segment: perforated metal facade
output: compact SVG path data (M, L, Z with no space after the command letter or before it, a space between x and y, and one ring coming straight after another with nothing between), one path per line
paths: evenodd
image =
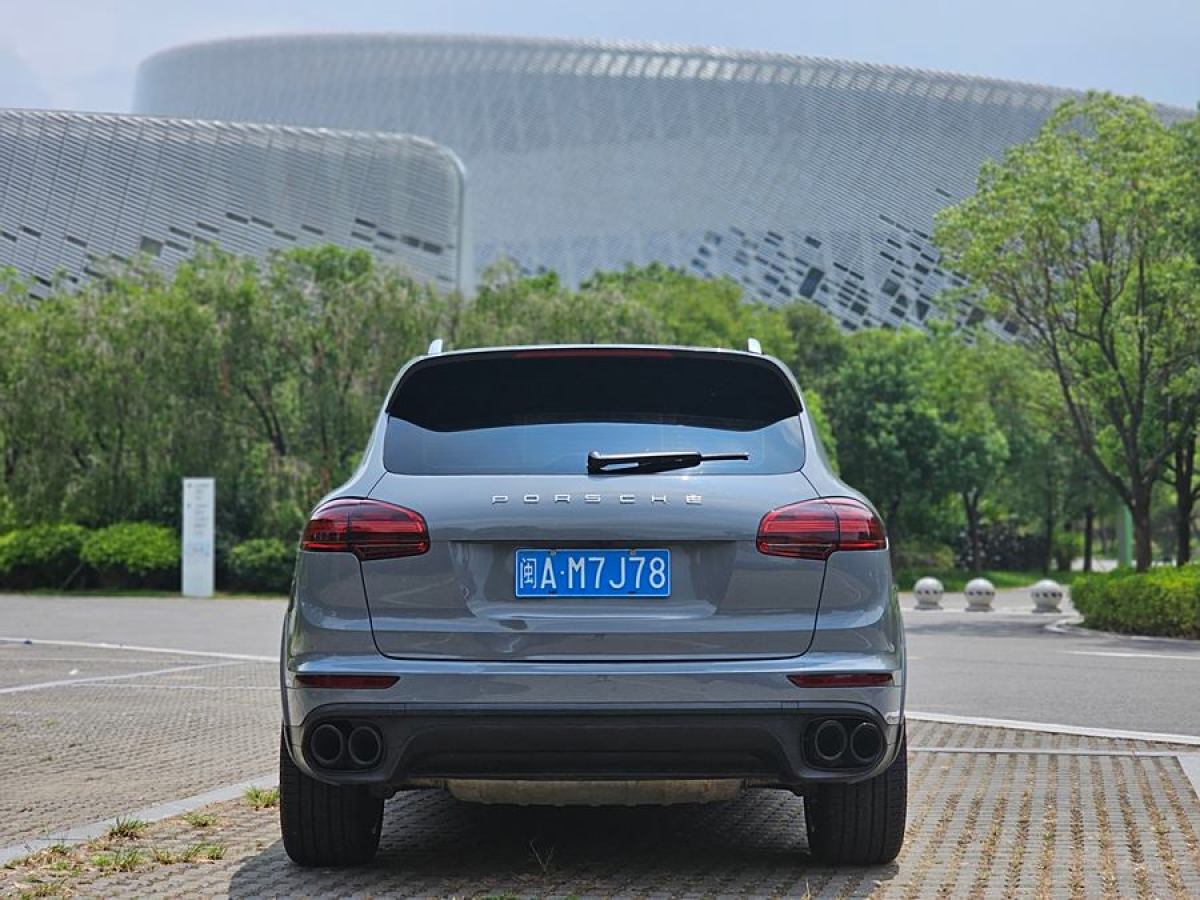
M447 288L458 287L464 273L462 171L454 155L426 140L397 135L127 116L0 110L0 267L10 265L34 282L35 293L44 290L60 274L74 283L98 271L106 260L144 253L169 266L191 255L200 244L215 244L228 251L261 256L269 250L324 243L364 248L411 271L415 276Z
M831 311L846 327L923 321L937 292L955 278L943 270L930 239L934 211L973 190L980 162L1031 136L1069 91L965 76L799 57L655 45L407 35L327 35L217 41L171 49L148 59L139 72L135 106L140 112L399 131L426 135L461 155L468 173L476 267L507 255L529 270L555 269L574 282L599 269L658 260L702 273L727 274L744 284L751 295L776 303L807 297Z

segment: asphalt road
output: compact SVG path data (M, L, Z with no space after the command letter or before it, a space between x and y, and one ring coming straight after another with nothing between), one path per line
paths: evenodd
M995 613L912 611L910 599L904 600L910 658L908 708L916 711L1096 728L1123 729L1200 736L1200 706L1195 685L1200 684L1200 643L1052 633L1045 627L1062 617L1022 613L1032 605L1023 591L999 596ZM0 595L0 638L119 643L139 647L273 657L277 654L283 602L267 599L104 598ZM948 595L946 606L962 608L961 600Z
M1060 634L1046 629L1062 617L1028 614L904 611L910 662L907 708L918 711L1097 728L1122 729L1200 736L1200 642L1152 640L1094 634Z

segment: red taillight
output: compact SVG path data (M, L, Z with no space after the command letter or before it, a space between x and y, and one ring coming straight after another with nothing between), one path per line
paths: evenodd
M815 688L830 687L862 687L889 686L894 683L893 675L888 673L809 673L807 674L795 674L787 676L789 681L799 687L811 687Z
M769 512L760 522L757 538L757 548L763 554L824 561L835 551L874 550L886 548L887 544L882 522L866 505L852 498L828 498L798 502Z
M394 685L398 680L398 676L366 675L308 674L296 674L295 679L298 684L305 687L331 689L385 689Z
M361 561L420 555L429 550L430 542L426 524L421 515L409 509L378 501L362 499L338 499L324 504L315 511L305 527L301 543L301 550L319 552L353 552Z

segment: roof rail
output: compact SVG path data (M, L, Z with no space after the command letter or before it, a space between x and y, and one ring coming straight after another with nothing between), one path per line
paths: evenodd
M435 338L429 345L427 351L427 355L436 355L442 352L444 343L442 338Z
M760 343L755 337L749 337L747 340L747 349L749 352L761 355L763 351Z

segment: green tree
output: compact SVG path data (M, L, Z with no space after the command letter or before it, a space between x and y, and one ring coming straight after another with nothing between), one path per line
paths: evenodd
M622 296L648 310L663 325L666 340L681 345L745 350L748 338L756 337L766 352L790 362L793 350L793 337L781 310L760 303L747 301L740 286L729 279L704 279L655 263L644 267L627 267L624 271L597 273L581 285L581 293L601 297L607 292Z
M114 271L74 292L58 290L41 300L5 294L6 339L17 343L15 355L7 356L3 409L7 491L22 522L54 521L64 517L94 525L117 518L161 518L178 505L178 483L172 473L196 463L208 431L213 367L211 327L202 311L166 291L162 276L137 264ZM193 429L184 436L182 423Z
M904 530L902 516L936 504L945 492L939 467L941 427L936 401L923 383L923 358L930 338L917 331L868 330L855 333L847 342L845 358L825 393L842 476L879 506L894 540Z
M1200 472L1197 467L1197 426L1194 421L1191 428L1175 451L1168 463L1168 481L1175 493L1175 525L1176 563L1181 567L1191 560L1191 538L1193 514L1200 499ZM1200 119L1194 118L1176 126L1173 133L1184 163L1182 229L1187 245L1187 252L1195 264L1200 265Z
M935 236L950 264L968 277L991 312L1020 322L1026 339L1054 375L1076 445L1132 512L1138 570L1148 569L1152 559L1151 508L1153 488L1167 461L1189 433L1200 405L1200 300L1196 290L1196 261L1180 250L1187 182L1178 143L1145 102L1090 94L1085 100L1065 102L1030 142L1010 149L1001 162L983 165L976 194L940 214Z
M1024 522L1037 525L1044 549L1041 567L1045 572L1050 570L1056 538L1071 521L1084 520L1084 561L1090 568L1093 529L1098 511L1107 508L1110 492L1092 465L1075 450L1069 425L1064 420L1053 374L1040 365L1037 355L1028 346L1017 344L991 345L991 408L1010 448L994 495L1004 498L1001 512L1019 517Z
M825 410L825 402L815 389L803 390L803 401L825 456L826 460L835 471L840 471L840 465L838 459L837 442L831 421Z
M490 268L483 277L476 296L457 309L449 339L457 347L562 343L650 343L667 339L668 331L662 320L643 304L625 294L618 285L605 283L589 284L577 291L566 288L554 272L523 278L511 263L503 262Z
M1010 372L1004 364L1004 350L981 336L976 344L967 344L961 334L936 326L930 339L915 352L912 363L917 370L921 390L935 405L938 429L937 439L928 449L937 472L936 485L952 492L961 503L966 526L969 568L973 571L983 570L981 539L981 508L985 497L998 481L1009 454L1008 442L991 402Z
M239 537L294 537L313 501L350 474L365 443L380 400L398 369L444 328L446 309L441 297L397 270L378 265L368 253L327 246L281 253L264 262L217 253L209 254L179 268L172 291L206 311L213 321L223 448L215 448L207 470L218 473L227 492L228 529Z
M845 356L847 338L832 317L817 305L806 301L797 301L783 308L782 314L790 334L790 350L780 356L792 369L803 388L820 388L828 384L835 375Z

